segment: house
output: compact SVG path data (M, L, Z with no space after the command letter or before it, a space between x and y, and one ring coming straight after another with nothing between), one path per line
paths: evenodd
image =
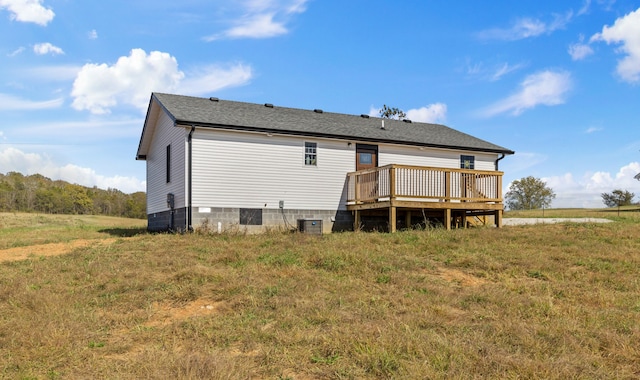
M307 110L282 107L271 104L255 104L211 98L201 98L159 93L152 93L137 153L137 159L146 161L148 230L153 231L171 230L184 231L204 226L219 231L238 228L251 232L272 228L301 228L308 231L325 232L347 230L362 227L387 229L391 231L418 223L434 222L450 227L471 224L475 219L489 215L491 221L500 227L502 212L502 172L498 171L498 162L513 151L442 125L325 112L321 109Z

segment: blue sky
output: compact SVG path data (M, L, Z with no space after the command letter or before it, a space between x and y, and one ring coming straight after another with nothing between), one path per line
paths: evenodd
M0 0L0 171L42 175L84 185L132 192L145 190L145 163L134 159L151 91L227 99L352 114L374 113L385 104L403 109L411 120L441 123L516 151L500 162L506 190L511 181L531 175L545 180L557 195L552 207L603 207L600 194L620 187L640 195L640 182L632 178L640 169L640 1L609 0L525 1L426 1L336 0L157 1Z

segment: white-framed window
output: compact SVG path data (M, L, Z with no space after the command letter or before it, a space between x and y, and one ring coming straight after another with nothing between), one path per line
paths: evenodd
M315 142L305 142L304 145L304 162L305 166L317 166L317 143Z
M469 155L461 155L460 158L460 168L463 169L472 169L472 171L475 167L475 156Z

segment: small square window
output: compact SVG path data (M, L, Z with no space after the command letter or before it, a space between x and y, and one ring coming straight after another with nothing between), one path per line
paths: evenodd
M241 208L239 211L239 221L240 225L262 225L262 209L255 209Z
M305 165L308 166L317 166L317 143L313 142L305 142L305 152L304 157Z
M473 170L475 166L475 156L467 155L461 155L460 158L460 168L463 169L471 169Z
M362 164L369 165L373 164L373 154L371 153L359 153L359 163Z

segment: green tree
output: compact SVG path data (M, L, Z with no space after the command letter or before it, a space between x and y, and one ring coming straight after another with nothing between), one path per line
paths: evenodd
M545 182L532 176L529 176L518 180L513 181L510 186L508 191L505 196L505 201L508 208L512 210L538 209L550 206L552 201L556 196L556 195L551 188L547 187Z
M126 206L126 211L124 216L131 218L137 218L142 219L146 218L146 192L137 192L129 195Z
M89 188L59 180L54 181L39 174L25 176L17 172L10 172L5 175L0 172L0 211L7 212L42 212L56 214L92 214L96 213L105 215L141 218L146 218L146 194L142 192L127 194L112 188L105 190L95 187Z
M381 110L379 112L379 116L383 118L390 119L400 120L405 118L406 116L405 112L398 108L394 107L389 107L385 104Z
M632 204L632 201L635 196L635 194L625 190L620 189L616 189L609 193L602 193L601 196L605 205L608 207L618 207Z

